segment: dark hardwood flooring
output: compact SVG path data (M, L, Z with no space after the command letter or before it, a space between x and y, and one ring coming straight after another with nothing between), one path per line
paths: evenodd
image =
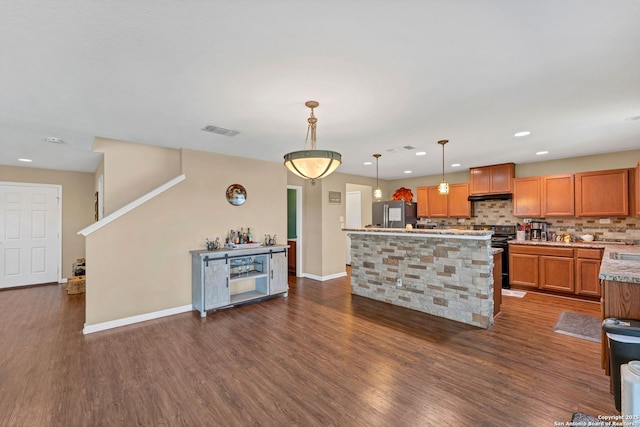
M503 297L502 312L491 329L485 330L351 295L348 277L324 282L290 278L290 296L220 311L203 319L193 312L83 336L84 295L67 296L63 286L55 285L0 291L0 426L247 426L553 426L555 422L567 422L578 410L594 416L616 414L607 378L600 368L599 344L551 332L562 310L599 316L599 304L533 294L523 298Z

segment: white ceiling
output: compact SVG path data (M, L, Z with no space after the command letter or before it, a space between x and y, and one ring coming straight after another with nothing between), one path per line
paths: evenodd
M188 0L60 0L0 1L0 164L94 172L100 155L90 150L95 136L169 147L195 149L281 162L284 153L303 149L308 113L304 101L318 100L318 148L338 151L344 156L340 172L375 177L374 153L383 153L378 166L382 180L441 173L442 162L439 139L450 139L445 150L447 172L503 162L521 163L640 148L640 119L640 89L640 1L636 0L395 0L254 1ZM237 130L241 133L233 138L204 132L200 129L209 124ZM528 129L532 135L515 139L514 132ZM65 144L46 143L46 137L62 138ZM406 146L416 147L391 154L388 150ZM546 156L535 156L541 149L550 151ZM34 160L28 164L17 161L22 157ZM427 156L414 156L419 149L427 152Z

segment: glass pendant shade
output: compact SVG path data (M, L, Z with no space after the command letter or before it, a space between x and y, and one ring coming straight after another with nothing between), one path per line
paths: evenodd
M382 191L379 185L378 178L378 161L381 156L381 154L375 154L373 155L376 159L376 188L374 191L374 198L379 199L383 198L382 197Z
M331 174L341 163L341 154L333 151L321 150L316 150L316 130L317 120L314 115L314 108L318 107L319 103L315 101L308 101L304 104L311 109L310 117L307 119L308 123L307 136L305 140L305 148L310 136L311 142L311 149L307 150L297 151L289 153L284 156L284 164L292 173L305 179L310 179L314 185L316 179L321 179Z
M305 179L320 179L325 177L332 173L341 163L341 155L337 152L322 150L305 150L288 153L284 157L284 164L291 172Z
M437 142L442 146L442 180L438 186L438 193L442 195L445 195L449 193L449 184L445 181L444 176L444 147L447 142L448 144L448 140L441 140Z

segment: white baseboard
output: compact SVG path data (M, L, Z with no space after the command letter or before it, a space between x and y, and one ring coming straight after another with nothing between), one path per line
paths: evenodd
M319 276L307 273L303 273L302 277L311 279L319 281L327 281L329 280L347 276L347 272L343 272L334 274L330 275L324 276Z
M186 305L182 306L134 316L96 324L90 325L85 324L83 330L83 334L87 334L101 331L146 321L181 313L192 311L193 309L192 305Z

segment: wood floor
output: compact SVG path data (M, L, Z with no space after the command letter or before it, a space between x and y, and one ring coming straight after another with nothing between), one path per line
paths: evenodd
M599 316L599 305L528 293L525 298L503 297L502 312L491 329L485 330L350 295L348 277L324 282L291 278L290 296L216 312L203 319L193 312L83 336L84 296L67 296L63 286L53 285L0 292L0 426L292 426L553 426L555 422L568 422L578 410L594 416L617 414L606 377L600 368L599 344L551 332L562 310Z

